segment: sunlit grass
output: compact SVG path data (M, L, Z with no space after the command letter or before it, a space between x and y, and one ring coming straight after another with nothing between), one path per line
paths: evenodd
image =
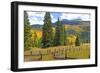
M42 61L57 60L61 60L61 59L65 60L66 58L66 60L73 59L89 59L90 57L90 44L89 43L87 44L82 44L79 46L70 45L66 46L59 46L55 47L43 48L33 48L30 50L24 52L24 61Z

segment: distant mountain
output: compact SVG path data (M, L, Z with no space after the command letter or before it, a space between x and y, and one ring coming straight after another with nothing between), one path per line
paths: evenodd
M71 25L75 25L83 24L87 23L85 24L90 24L90 21L82 21L81 19L77 19L71 20L70 20L65 19L61 20L61 22L64 26L65 24L68 25L66 24ZM54 25L58 22L54 22L56 23L51 23Z
M31 25L32 28L40 28L41 29L43 25L37 24Z
M61 23L64 25L75 25L88 26L90 25L90 21L82 21L81 19L77 19L71 20L70 20L65 19L61 20ZM30 26L32 26L32 28L40 28L40 29L44 26L39 24L35 24ZM55 27L57 22L51 24L53 25L51 26Z
M81 20L75 20L77 19L73 20L70 20L64 19L60 22L63 24L75 25L76 25L80 24Z

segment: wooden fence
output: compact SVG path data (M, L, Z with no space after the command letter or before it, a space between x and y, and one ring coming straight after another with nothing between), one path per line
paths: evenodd
M56 60L60 59L58 60L64 59L62 60L67 59L86 59L90 58L90 46L88 45L82 45L77 47L73 46L61 47L57 48L43 49L39 49L27 51L23 54L26 54L24 55L25 59L25 61L34 61L49 60Z

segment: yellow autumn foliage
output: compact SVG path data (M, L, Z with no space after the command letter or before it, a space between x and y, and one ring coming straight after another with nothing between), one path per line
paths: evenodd
M34 39L34 33L36 33L38 39L40 39L42 36L42 31L38 30L35 30L31 29L32 35L32 39ZM53 32L55 32L55 28L54 27L52 28Z
M37 37L40 38L42 37L42 31L36 31Z
M69 35L67 38L68 44L71 45L75 45L76 37L75 35Z
M36 30L31 30L32 34L32 38L34 39L34 33L36 33L38 39L40 39L42 36L42 31Z

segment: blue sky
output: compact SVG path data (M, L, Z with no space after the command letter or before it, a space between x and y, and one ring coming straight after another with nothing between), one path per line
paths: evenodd
M80 19L84 21L89 21L90 19L90 15L88 14L83 14L69 13L55 12L50 12L51 20L52 23L56 22L58 19L59 18L61 20L66 19L71 20L76 19ZM31 25L38 24L43 25L44 22L43 22L45 14L45 12L35 12L27 11L30 24Z

